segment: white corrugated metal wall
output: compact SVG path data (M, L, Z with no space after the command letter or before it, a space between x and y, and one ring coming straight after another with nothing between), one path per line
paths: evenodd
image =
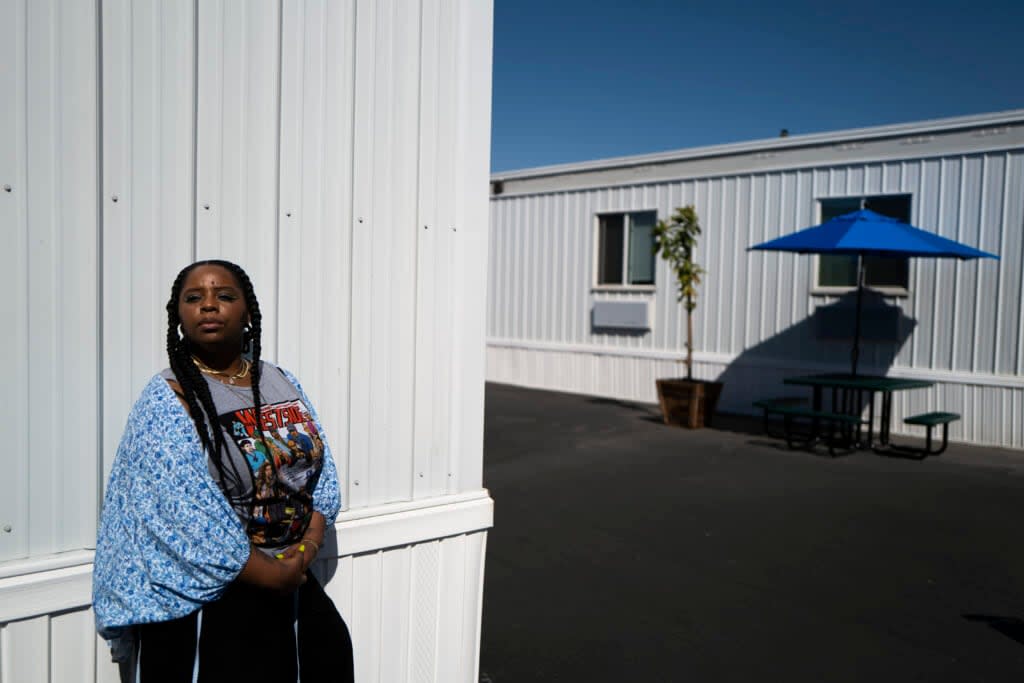
M2 408L9 417L4 437L9 446L2 462L9 491L0 497L0 560L88 546L95 537L95 510L98 482L96 451L100 435L98 401L101 383L97 359L99 351L98 179L97 44L95 10L84 3L7 2L0 6L0 46L4 67L0 72L0 213L6 251L0 281L5 292L3 311L11 332L2 339ZM35 29L26 35L25 24Z
M0 217L9 254L1 275L12 333L0 342L8 445L2 460L9 492L0 501L0 681L113 679L105 649L92 635L88 578L100 490L132 401L149 377L165 365L163 305L175 272L194 258L223 257L242 263L254 280L264 316L264 355L295 371L318 406L337 459L346 509L320 568L354 635L359 681L475 681L483 555L492 506L482 483L484 326L492 4L473 0L214 0L199 2L108 0L0 0Z
M696 258L707 270L694 320L697 376L726 378L725 409L748 412L751 399L780 392L780 377L806 370L848 367L849 342L822 343L804 329L815 308L835 302L835 297L810 296L815 257L775 253L747 253L745 247L816 223L819 198L911 193L913 223L1001 256L1000 262L912 259L910 296L891 299L917 325L903 346L868 344L862 351L862 368L931 378L943 383L934 389L897 396L896 416L938 407L963 413L966 419L951 431L955 439L1024 448L1024 431L1019 418L1024 405L1024 318L1020 304L1024 287L1024 149L867 163L850 163L639 184L492 197L488 334L488 376L491 380L655 402L654 378L681 374L676 362L685 347L685 313L676 301L666 264L658 259L655 293L598 291L592 287L596 212L655 209L662 218L677 206L694 203L704 228ZM589 316L594 302L613 299L649 301L651 332L641 335L607 334L592 330Z

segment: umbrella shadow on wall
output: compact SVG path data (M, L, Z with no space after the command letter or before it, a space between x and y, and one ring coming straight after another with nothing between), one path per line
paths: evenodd
M724 412L752 413L751 403L759 399L789 395L806 396L807 390L801 387L788 387L782 384L782 378L796 374L812 374L816 372L849 373L856 326L857 294L851 291L828 305L819 306L812 314L800 322L745 350L732 361L717 379L725 384L719 407ZM885 296L875 290L863 289L860 334L860 374L885 375L916 327L917 320L904 314L900 307L889 302Z

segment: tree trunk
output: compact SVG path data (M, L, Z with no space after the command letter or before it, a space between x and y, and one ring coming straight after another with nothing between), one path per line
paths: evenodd
M693 338L691 302L691 298L687 296L687 354L686 358L687 380L692 380L692 353L693 347L692 340Z

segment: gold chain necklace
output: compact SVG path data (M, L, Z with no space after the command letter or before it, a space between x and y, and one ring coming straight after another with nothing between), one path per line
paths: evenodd
M242 379L248 375L251 368L251 364L248 360L243 358L240 370L233 374L225 371L219 371L209 367L193 355L191 359L201 373L218 376L225 377L230 385L234 385L238 379Z

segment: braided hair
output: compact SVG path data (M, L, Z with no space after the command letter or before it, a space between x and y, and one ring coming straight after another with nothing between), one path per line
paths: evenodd
M224 463L229 463L237 482L242 480L233 461L229 456L223 430L214 422L218 414L209 387L193 360L190 340L178 332L181 321L178 306L183 286L188 274L197 267L209 265L223 268L232 274L242 291L250 322L243 333L243 350L251 354L251 380L258 438L265 443L260 419L261 403L260 389L261 365L261 312L250 278L240 266L224 260L203 260L191 264L180 271L174 281L169 299L166 306L168 322L167 333L167 348L169 363L179 385L202 444L219 473L222 487L227 481Z

